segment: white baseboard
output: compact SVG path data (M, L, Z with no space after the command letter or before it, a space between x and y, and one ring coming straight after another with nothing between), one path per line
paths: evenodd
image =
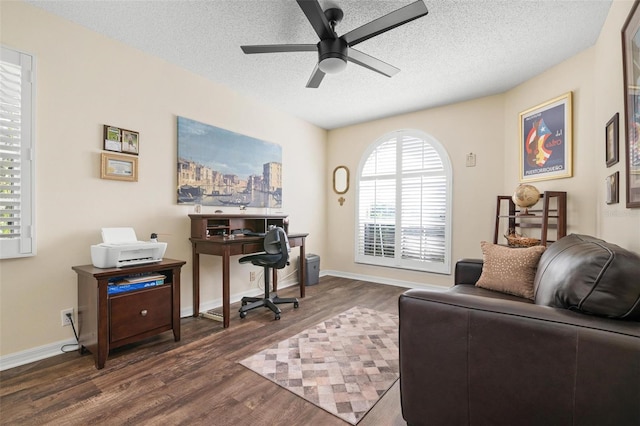
M57 342L3 356L0 356L0 371L16 367L44 359L62 354L61 348L65 345L72 345L76 344L74 339ZM446 287L411 282L357 274L332 270L321 270L318 276L332 276L408 288L425 288L444 291ZM222 306L222 299L215 299L201 303L200 311L206 311L212 309L218 308ZM231 303L240 301L243 296L253 296L257 293L255 288L241 293L231 295L230 299ZM279 288L286 288L291 286L298 285L297 278L292 279L286 279L279 283ZM188 317L193 315L193 306L180 309L180 317Z
M75 339L61 341L2 356L0 356L0 371L2 371L51 357L63 354L60 348L66 345L76 345ZM214 299L201 304L201 310L204 311L217 308L222 306L222 299ZM232 303L240 301L245 296L255 296L257 289L253 288L242 293L231 295L230 301ZM295 280L285 280L278 283L279 288L286 288L291 286L298 285L297 279ZM189 317L193 315L193 306L186 308L181 308L180 317Z
M326 275L363 281L372 282L380 284L391 285L410 289L415 288L421 288L438 291L444 291L450 288L426 283L419 283L373 276L364 275L332 270L325 270L320 272L320 276L326 276Z
M200 307L201 312L222 307L222 299L220 298L204 302L201 302ZM255 288L239 293L230 295L230 303L234 303L239 301L246 296L257 296L256 288ZM278 288L281 289L298 285L297 278L295 281L291 280L278 281ZM193 307L190 306L185 308L181 308L180 315L182 317L188 317L193 315Z
M63 354L61 348L66 345L76 345L75 339L71 339L53 343L7 355L0 356L0 371L2 371L51 357Z

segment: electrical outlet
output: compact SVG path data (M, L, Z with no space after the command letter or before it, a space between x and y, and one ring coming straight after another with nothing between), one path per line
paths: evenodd
M61 326L67 326L71 325L71 320L73 318L74 314L74 310L73 308L69 308L61 311ZM66 314L71 314L71 319L66 316L68 315Z
M255 281L256 277L255 271L251 271L250 274L250 280L251 282Z

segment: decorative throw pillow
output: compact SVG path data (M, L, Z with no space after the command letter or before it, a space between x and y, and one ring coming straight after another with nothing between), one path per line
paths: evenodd
M539 260L545 249L544 245L525 248L511 248L482 241L481 246L483 253L483 263L482 272L476 286L522 297L533 300L534 296L533 284Z

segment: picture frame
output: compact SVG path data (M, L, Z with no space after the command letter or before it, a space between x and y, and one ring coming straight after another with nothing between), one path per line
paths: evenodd
M118 154L102 153L101 156L101 171L100 178L103 179L138 182L138 159L137 157Z
M178 147L177 164L177 203L213 207L217 209L226 208L257 208L282 209L283 191L282 178L283 174L282 145L242 134L184 117L177 116L177 143Z
M619 113L616 113L607 123L605 130L605 159L607 167L610 167L619 162Z
M139 133L130 130L122 129L122 152L135 155L139 155Z
M104 142L103 149L109 151L120 152L122 151L121 136L121 129L107 125L103 125L103 140Z
M519 179L521 183L537 181L572 177L572 92L568 92L562 95L519 113L520 174Z
M623 69L625 121L625 142L626 208L640 208L640 69L636 66L640 61L640 46L638 42L640 35L640 13L638 6L640 1L636 0L633 5L622 29Z
M139 155L139 132L138 132L109 125L104 125L103 136L104 144L103 149L107 151L122 152L134 155Z
M611 175L606 178L606 204L615 204L619 202L619 173L618 171Z

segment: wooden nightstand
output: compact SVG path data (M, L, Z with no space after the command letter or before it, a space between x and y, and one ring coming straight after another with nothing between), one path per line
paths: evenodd
M87 349L94 355L96 368L100 369L104 367L110 349L134 342L169 330L173 331L175 341L180 341L180 268L187 262L170 259L164 259L158 263L122 268L96 268L91 265L75 266L71 268L78 274L78 333L80 353ZM164 284L157 286L116 294L107 294L109 281L121 277L126 277L144 273L153 273L166 275Z

